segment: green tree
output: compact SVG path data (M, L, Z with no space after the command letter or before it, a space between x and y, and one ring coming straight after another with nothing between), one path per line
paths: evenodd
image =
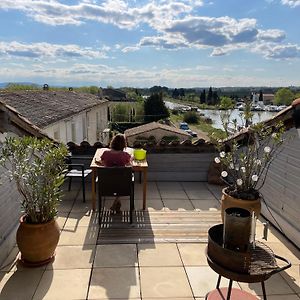
M143 122L144 120L144 103L138 102L140 103L136 104L135 109L136 114L135 118L135 122Z
M206 101L207 104L210 105L212 104L213 96L212 87L210 87L208 91L208 93Z
M112 121L117 122L129 122L130 120L130 109L129 105L125 104L117 104L114 108L112 114Z
M75 91L78 92L88 93L92 94L97 95L99 91L99 88L96 86L81 86L83 87L74 88Z
M219 103L219 97L217 91L213 91L212 96L212 104L215 105L218 103Z
M144 99L142 97L137 90L136 88L135 90L129 91L126 92L126 96L128 99L132 99L138 102L140 102Z
M202 104L206 103L206 92L204 88L200 95L200 103Z
M221 96L220 99L220 108L223 109L232 109L234 108L234 104L233 100L229 97L225 96Z
M148 122L157 121L161 119L169 117L169 112L163 101L162 97L162 93L158 94L154 94L147 98L144 104L144 114L145 114L144 118L145 122Z
M185 97L185 90L182 88L181 87L178 91L179 95L181 98Z
M263 102L263 94L262 90L260 90L259 97L259 102Z
M154 86L149 89L150 93L151 94L162 93L164 95L168 95L169 91L168 87L162 86Z
M281 88L276 92L274 102L278 105L290 105L294 99L295 96L293 92L288 88Z
M199 116L196 112L192 111L188 111L190 112L186 112L183 117L184 122L191 124L195 124L199 123Z
M36 84L23 84L9 83L5 88L5 90L13 91L30 90L37 90L42 89Z
M300 98L300 92L297 92L295 95L294 99L296 99Z
M177 89L178 88L175 88L172 93L172 98L177 99L178 99L179 95L179 93Z

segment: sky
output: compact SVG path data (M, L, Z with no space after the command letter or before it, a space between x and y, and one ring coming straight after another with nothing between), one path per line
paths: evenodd
M0 0L0 82L31 82L42 84L69 86L95 85L101 87L112 86L116 88L125 86L138 87L148 87L160 85L172 88L243 86L300 86L300 0L128 0Z

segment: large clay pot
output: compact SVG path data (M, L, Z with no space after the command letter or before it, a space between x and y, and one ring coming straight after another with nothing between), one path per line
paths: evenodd
M21 253L21 259L23 263L32 266L39 266L47 263L53 258L55 254L55 250L59 240L60 233L60 229L55 219L43 224L29 224L24 221L24 216L20 218L20 224L16 236L17 244Z
M255 200L247 200L236 198L233 197L227 194L226 191L227 188L222 189L221 208L221 215L223 223L224 223L224 213L227 208L236 207L242 208L247 210L251 212L249 213L255 212L256 217L259 217L261 210L261 199L259 198Z

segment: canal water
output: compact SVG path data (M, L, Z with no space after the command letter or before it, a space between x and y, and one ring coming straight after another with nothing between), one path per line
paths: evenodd
M199 109L198 111L206 117L210 118L212 120L213 124L212 124L215 128L219 128L223 129L222 123L221 120L221 116L224 112L224 110L217 110ZM278 113L275 112L261 111L253 111L253 123L257 123L271 118ZM237 119L237 121L238 125L242 126L243 124L243 120L242 122L241 114L244 112L237 109L233 109L231 115L230 119L233 120L233 119ZM166 106L170 109L174 109L176 107L188 107L185 105L177 104L167 101L165 101Z

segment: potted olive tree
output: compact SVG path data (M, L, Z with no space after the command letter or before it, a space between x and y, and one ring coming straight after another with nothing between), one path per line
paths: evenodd
M15 181L17 189L21 196L22 215L20 219L20 224L17 233L17 242L21 255L21 260L25 263L36 266L46 263L53 257L59 238L60 230L56 221L57 211L57 207L61 199L61 192L60 188L64 181L64 173L66 169L65 160L68 151L64 145L56 145L48 139L38 139L35 137L26 136L21 138L6 138L6 139L0 150L0 165L5 168L10 179Z

